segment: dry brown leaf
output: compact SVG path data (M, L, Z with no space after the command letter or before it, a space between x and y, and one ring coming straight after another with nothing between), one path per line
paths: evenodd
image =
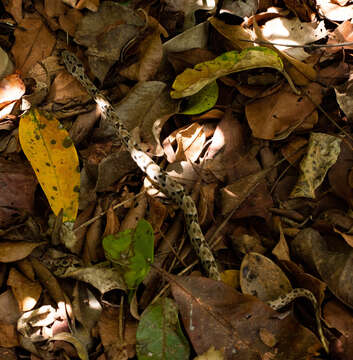
M118 327L119 323L117 320L119 317L119 310L106 306L103 311L100 319L98 323L98 328L105 354L110 358L125 359L133 358L136 352L135 348L136 340L136 333L138 322L130 319L124 322L124 336L122 340L119 335L119 331Z
M178 304L184 325L195 350L200 355L209 349L212 344L217 348L224 348L225 360L249 360L264 357L265 353L279 360L296 360L311 356L320 348L320 344L312 333L300 325L290 316L280 320L275 311L261 301L249 295L243 295L221 282L199 277L194 276L190 277L173 277L170 282L173 296ZM265 344L259 335L260 329L265 329L277 339L276 345L271 349ZM287 352L289 346L293 351Z
M74 104L87 102L90 97L87 92L77 80L71 75L66 71L62 71L57 74L52 84L46 101L56 103L68 105L70 103Z
M144 21L138 14L128 7L111 1L104 1L99 7L97 12L89 12L85 14L75 34L75 42L88 48L87 52L90 69L95 76L102 82L110 68L120 57L123 50L127 43L137 37L144 25Z
M106 213L106 224L105 229L103 235L103 237L110 235L112 235L118 233L120 227L120 223L119 219L116 214L114 210L112 204L108 209Z
M289 162L293 165L297 164L296 163L302 156L305 152L305 146L308 142L308 140L302 137L295 137L295 138L291 140L288 144L281 148L281 152L288 162Z
M20 22L16 28L14 34L16 39L12 49L12 53L14 57L17 67L22 73L25 76L37 62L42 60L51 55L56 42L55 38L43 22L40 16L33 15L27 17Z
M95 263L101 260L105 259L104 253L101 242L102 236L102 227L103 219L102 217L98 217L89 227L86 234L86 241L84 245L84 253L83 258L86 264L88 264L92 262ZM102 208L100 204L98 204L95 210L93 217L99 216L102 213Z
M130 80L145 81L152 79L156 73L161 62L163 55L162 44L159 30L152 33L145 38L139 45L138 54L139 61L120 71L120 74L130 79Z
M335 247L338 251L332 251L328 249L326 242L317 231L311 228L306 228L298 234L291 244L293 255L301 259L313 269L317 271L322 279L334 295L348 306L353 308L352 284L353 284L352 272L353 266L353 249L343 242L339 244L339 238L336 239L337 243Z
M144 194L134 201L133 205L130 208L127 214L121 223L120 231L123 231L127 229L135 229L137 224L139 220L144 218L147 208L148 203L147 202L147 198L145 194Z
M278 92L268 97L262 98L246 105L246 116L250 127L253 133L253 136L264 139L273 139L290 128L296 125L296 129L300 129L304 126L312 126L315 124L306 124L307 119L315 110L315 106L307 97L295 95L287 84ZM316 104L320 104L323 96L323 89L318 83L311 83L305 90L311 97Z
M231 41L235 48L241 50L253 46L252 42L240 41L240 39L249 40L255 40L254 34L250 31L239 25L230 25L215 17L212 17L209 21L214 28L223 36L227 39Z
M1 347L10 348L15 347L20 345L18 338L18 335L16 331L16 327L13 325L4 323L0 320L0 345Z
M353 25L350 21L346 20L337 27L335 29L331 34L330 32L329 40L328 38L327 44L335 44L343 42L352 42L353 40ZM342 48L338 47L334 47L330 48L325 48L325 52L326 51L330 53L334 53L338 52L342 50ZM344 49L353 49L353 45L349 45L344 47Z
M158 156L162 156L163 152L159 140L159 136L163 126L170 116L178 112L179 106L179 101L171 99L168 88L165 83L158 81L148 81L144 82L140 82L132 88L128 95L118 104L115 107L119 117L130 132L136 127L140 132L141 142L145 144L148 151ZM102 132L109 136L116 134L116 131L109 121L102 120L100 124Z
M353 206L353 189L352 185L349 181L350 172L353 166L353 155L351 147L352 142L347 139L346 141L341 141L340 152L336 162L328 172L328 179L334 193L336 195L344 200L351 206Z
M353 325L353 311L347 308L341 303L335 300L327 302L323 309L323 315L326 325L331 328L335 328L340 334L336 340L334 341L330 350L332 351L332 356L338 359L345 360L350 360L351 356L353 352Z
M310 0L284 0L284 2L287 8L293 11L293 13L297 15L300 19L301 20L305 22L310 22L315 20L316 14L312 9L311 7L312 1Z
M24 276L14 268L11 268L7 282L7 285L11 287L13 293L18 303L20 310L24 312L27 311L32 310L35 306L42 292L42 287L38 282L30 280Z
M58 17L66 12L67 8L65 5L62 0L45 0L44 3L44 9L46 14L49 18Z
M37 247L42 245L47 242L31 242L21 241L17 242L13 241L9 242L2 241L4 242L0 242L0 262L8 263L20 260L27 257Z
M285 260L290 261L290 257L288 244L287 244L283 230L282 223L280 217L275 216L277 217L274 217L274 221L278 230L280 234L280 238L274 249L272 250L272 254L276 256L278 260Z
M75 9L69 9L66 13L60 16L58 20L60 26L63 31L67 32L70 36L74 37L74 36L79 25L82 20L83 14L79 11Z
M10 13L13 17L17 23L20 23L23 18L22 4L23 0L8 0L10 1L5 1L4 4L6 11Z

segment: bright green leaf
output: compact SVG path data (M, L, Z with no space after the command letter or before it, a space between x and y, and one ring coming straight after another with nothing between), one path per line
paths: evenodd
M188 99L188 103L186 109L181 113L188 115L194 115L202 113L214 107L217 101L219 93L219 89L216 80L206 86Z
M283 71L283 65L282 61L276 52L266 47L256 47L252 48L247 48L240 52L234 51L227 52L212 60L197 64L193 69L187 69L182 73L177 76L172 86L171 97L177 99L195 94L207 85L213 82L218 78L232 73L251 69L268 67L273 68L281 72Z
M128 251L130 250L130 246L132 242L132 231L129 229L119 233L115 235L109 235L103 238L103 243L102 243L105 254L107 259L114 263L119 263L121 260L125 265L125 261L122 261L126 258L128 258Z
M139 360L185 360L189 359L189 345L180 327L177 307L174 301L168 298L164 298L150 306L143 312L136 334L136 345L137 355Z
M150 265L153 261L154 239L154 234L153 229L149 222L143 219L138 222L135 230L126 230L115 235L110 235L105 237L102 244L107 258L119 268L124 278L126 284L129 289L134 289L142 282L150 269Z
M55 215L58 215L61 209L63 209L63 222L74 222L76 218L78 207L80 183L80 172L77 152L68 133L56 118L54 118L51 114L42 112L37 109L32 109L21 118L19 128L19 137L22 149L30 163L44 192Z

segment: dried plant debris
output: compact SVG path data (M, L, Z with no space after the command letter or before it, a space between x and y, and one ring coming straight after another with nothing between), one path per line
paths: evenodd
M342 140L338 137L322 133L311 133L308 146L308 152L300 164L301 173L296 185L292 191L291 196L292 198L299 197L304 197L315 198L315 191L322 183L330 167L334 165L340 153L340 145Z
M293 359L352 360L353 260L353 131L352 92L353 6L349 0L274 1L74 0L15 0L0 2L0 268L0 358L12 360L17 357L53 360L80 359L211 359L216 360ZM221 281L207 279L208 273Z

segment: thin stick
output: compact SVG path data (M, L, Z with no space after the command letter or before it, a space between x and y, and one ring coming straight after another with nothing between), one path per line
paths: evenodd
M108 210L107 210L105 211L104 211L87 221L77 227L78 228L73 229L74 232L78 231L80 229L89 225L97 220L108 212ZM113 211L114 210L124 205L146 193L148 189L145 190L137 194L126 200L125 200L118 204L113 207Z
M262 45L269 45L280 46L296 48L328 48L339 47L352 46L353 42L347 42L331 44L309 44L305 45L289 44L285 44L281 43L271 42L260 40L239 39L236 39L243 42L256 43Z

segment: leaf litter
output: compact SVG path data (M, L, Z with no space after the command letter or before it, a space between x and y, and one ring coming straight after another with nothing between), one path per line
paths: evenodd
M350 335L352 319L352 205L353 201L351 85L351 33L352 5L345 1L283 2L280 9L275 2L189 1L83 1L17 1L1 2L0 53L7 69L0 80L0 250L1 307L0 346L13 355L17 352L42 359L172 359L251 359L259 357L269 359L351 359L353 339ZM198 213L204 234L211 244L224 280L219 282L189 273L198 262L186 236L180 211L141 174L109 124L81 85L65 70L59 54L68 48L84 62L86 72L115 106L117 113L140 146L198 199ZM264 303L301 286L312 291L321 307L325 335L330 343L330 356L323 351L312 307L307 300L296 300L292 311L278 313ZM118 246L102 241L111 235Z

